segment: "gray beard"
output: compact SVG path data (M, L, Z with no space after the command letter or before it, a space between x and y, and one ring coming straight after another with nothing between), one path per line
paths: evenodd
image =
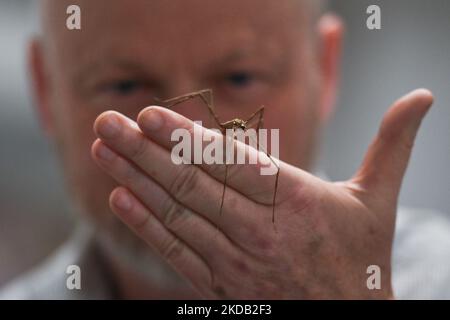
M90 215L82 214L76 214L80 217L79 222L89 229L93 240L106 255L119 263L122 268L141 278L149 285L153 288L164 290L184 291L188 286L185 280L181 277L152 248L136 235L123 223L111 213L106 218L101 221L93 220Z

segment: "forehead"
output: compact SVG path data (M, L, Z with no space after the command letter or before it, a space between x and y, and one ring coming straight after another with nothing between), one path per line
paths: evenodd
M279 23L288 22L292 19L299 20L302 9L307 6L305 0L213 0L130 0L126 1L120 0L42 0L44 15L55 22L58 16L64 17L67 6L74 4L79 5L83 12L83 16L91 19L87 22L98 19L105 19L98 22L104 25L117 22L124 23L127 17L130 22L142 24L143 20L150 25L154 22L158 23L165 20L168 25L174 23L180 25L186 23L192 26L201 26L214 24L245 19L250 23L262 26L266 22L270 23L275 21Z
M300 28L302 19L302 11L299 7L299 1L289 0L184 0L132 0L128 1L118 0L98 0L94 1L82 0L75 1L55 0L46 0L44 8L45 29L48 34L56 37L67 45L79 46L90 40L116 39L126 45L126 40L123 36L139 38L143 42L157 42L161 45L168 44L183 46L201 46L207 48L209 44L229 41L246 42L251 43L263 38L267 39L274 36L283 37L288 33ZM64 27L67 18L66 9L70 4L77 4L81 7L82 21L82 31L71 31Z
M214 59L239 59L243 57L259 55L262 60L281 60L299 43L307 24L306 11L302 9L301 0L169 0L97 0L93 1L85 0L72 1L60 0L47 0L44 9L44 30L62 62L67 65L67 61L75 61L88 65L102 59L113 60L131 60L149 64L161 64L170 57L173 63L190 61L193 69L196 64L215 63ZM66 8L72 4L78 4L81 9L81 31L70 31L65 27L67 17Z

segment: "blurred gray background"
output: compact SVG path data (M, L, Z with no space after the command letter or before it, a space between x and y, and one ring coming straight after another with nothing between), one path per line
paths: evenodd
M389 1L333 0L332 9L344 18L347 28L343 61L343 74L339 99L335 116L324 136L324 141L319 164L333 180L347 179L356 170L371 140L376 132L382 116L392 101L412 89L425 86L435 92L436 104L425 121L419 135L401 195L400 204L408 206L433 208L450 216L450 98L450 0L401 0ZM26 270L56 247L70 232L72 219L68 213L67 197L64 191L63 179L51 146L44 136L32 107L25 58L27 40L34 31L36 16L32 0L0 0L0 286L12 277ZM382 10L382 31L369 31L366 27L366 8L371 4L379 4Z

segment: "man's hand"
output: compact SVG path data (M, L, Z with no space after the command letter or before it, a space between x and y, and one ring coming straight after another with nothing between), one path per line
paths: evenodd
M171 132L177 128L193 129L193 123L175 112L159 107L150 107L140 113L137 123L116 112L107 112L99 116L95 124L95 131L99 138L92 146L94 160L121 185L112 192L110 202L111 209L149 245L155 249L206 298L259 299L302 298L391 298L391 254L398 194L420 123L431 105L433 98L427 90L417 90L398 100L386 114L378 134L369 149L360 169L349 181L335 183L326 182L304 171L280 161L280 177L275 207L276 229L272 223L272 198L274 190L274 176L261 176L259 165L228 165L229 174L222 215L219 215L224 175L223 165L175 165L171 160ZM381 290L368 290L366 268L374 264L381 268ZM245 148L243 144L237 143L237 148Z

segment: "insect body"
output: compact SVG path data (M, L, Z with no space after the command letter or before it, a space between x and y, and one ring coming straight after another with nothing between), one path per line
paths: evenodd
M237 130L235 129L247 130L246 121L244 121L240 119L233 119L233 120L226 122L220 125L226 130L227 129Z

